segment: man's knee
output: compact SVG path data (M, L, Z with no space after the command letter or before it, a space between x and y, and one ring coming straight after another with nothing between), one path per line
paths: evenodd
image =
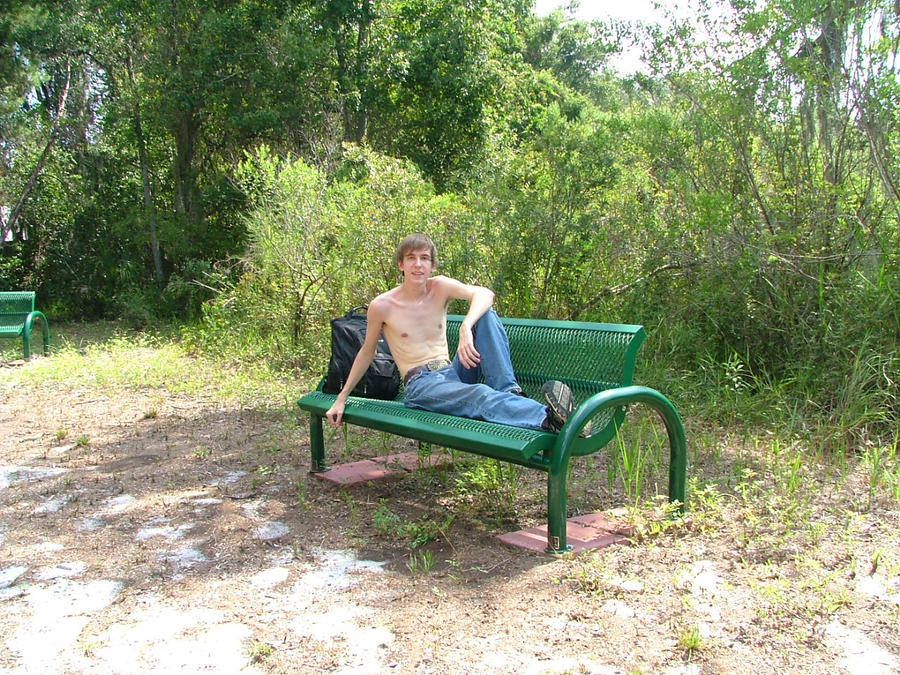
M473 334L478 332L478 328L486 325L499 326L502 328L502 323L496 311L492 307L476 322L473 328Z

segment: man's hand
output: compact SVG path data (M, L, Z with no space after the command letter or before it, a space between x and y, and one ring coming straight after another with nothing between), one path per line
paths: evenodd
M481 358L479 353L474 346L474 340L471 328L464 322L460 326L457 351L457 355L462 365L467 368L475 368L480 362Z
M342 422L342 418L345 407L345 402L338 399L333 404L326 412L325 415L331 425L338 428Z

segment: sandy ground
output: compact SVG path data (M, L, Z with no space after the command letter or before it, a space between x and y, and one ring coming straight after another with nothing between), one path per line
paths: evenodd
M720 673L900 673L900 552L896 503L852 511L852 483L819 489L804 514L785 514L776 503L751 511L722 497L712 520L697 520L628 546L617 546L572 558L530 553L498 543L496 534L542 522L542 476L521 474L515 510L496 516L488 499L474 501L457 487L471 463L443 472L421 471L395 482L339 489L309 476L306 431L277 411L241 408L154 390L106 390L96 386L12 387L0 368L0 672L7 673ZM347 458L415 449L403 440L351 430L351 438L333 437L329 446ZM584 475L572 508L620 507L621 496L588 489ZM386 513L407 524L432 525L433 540L413 550L407 530L386 526ZM799 536L783 527L789 517L816 527L814 536Z

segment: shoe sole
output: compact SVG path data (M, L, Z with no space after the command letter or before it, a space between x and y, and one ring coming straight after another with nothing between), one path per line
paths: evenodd
M548 381L543 386L541 392L550 410L561 426L565 423L572 412L574 408L574 398L569 387L563 383L558 381Z

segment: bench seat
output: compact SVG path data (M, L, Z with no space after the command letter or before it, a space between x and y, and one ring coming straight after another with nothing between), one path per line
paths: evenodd
M556 434L458 417L406 407L401 401L383 401L350 396L343 416L347 423L374 428L408 438L476 453L528 466L535 455L550 451L556 439ZM299 406L308 411L323 416L337 396L315 391L300 399Z

